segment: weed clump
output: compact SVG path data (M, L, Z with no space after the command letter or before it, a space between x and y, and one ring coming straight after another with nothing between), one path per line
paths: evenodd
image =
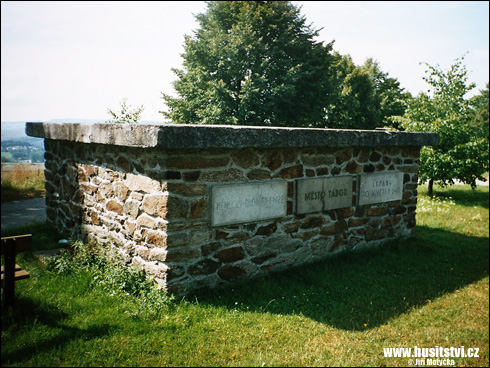
M57 256L48 261L47 270L60 275L74 276L79 275L90 276L91 287L100 286L112 296L124 294L135 297L139 313L149 314L155 317L172 302L173 297L160 287L153 278L146 274L144 270L129 265L125 265L121 258L116 252L116 250L105 244L93 243L86 244L79 241L71 241L69 248L64 250Z

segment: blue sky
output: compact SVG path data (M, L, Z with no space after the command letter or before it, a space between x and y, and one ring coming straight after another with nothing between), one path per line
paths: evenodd
M1 121L48 121L52 119L109 119L107 108L117 109L124 97L132 107L144 105L142 120L163 121L163 116L157 112L164 109L161 92L173 94L172 82L176 79L170 68L181 67L184 35L191 35L198 26L194 15L206 10L206 4L200 1L126 2L21 2L1 1ZM426 67L423 62L446 69L467 52L463 63L469 71L469 81L477 84L474 94L489 81L489 2L473 1L402 2L294 1L294 5L302 6L301 14L317 29L323 28L318 39L327 43L335 40L334 49L343 54L350 54L356 64L362 64L368 57L377 60L382 70L400 81L401 86L415 95L428 88L423 78Z

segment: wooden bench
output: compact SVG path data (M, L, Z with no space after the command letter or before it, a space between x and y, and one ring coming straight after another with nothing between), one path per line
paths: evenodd
M1 237L1 254L4 255L4 266L1 267L1 278L3 290L3 301L4 305L9 305L13 304L15 297L15 281L28 278L30 277L29 273L22 269L15 263L16 253L21 251L30 250L32 247L32 234L26 234L28 235L23 235L7 237Z

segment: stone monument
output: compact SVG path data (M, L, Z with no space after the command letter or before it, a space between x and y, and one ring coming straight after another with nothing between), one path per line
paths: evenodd
M126 263L140 266L164 288L178 295L199 287L211 287L320 260L336 252L374 246L411 235L415 227L420 146L437 144L440 138L434 133L228 126L109 124L62 124L26 123L27 136L45 138L45 166L47 217L64 236L85 241L107 242L117 249Z

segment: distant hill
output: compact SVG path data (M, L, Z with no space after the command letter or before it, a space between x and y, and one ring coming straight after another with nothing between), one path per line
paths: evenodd
M1 122L1 141L28 137L25 135L25 122Z

